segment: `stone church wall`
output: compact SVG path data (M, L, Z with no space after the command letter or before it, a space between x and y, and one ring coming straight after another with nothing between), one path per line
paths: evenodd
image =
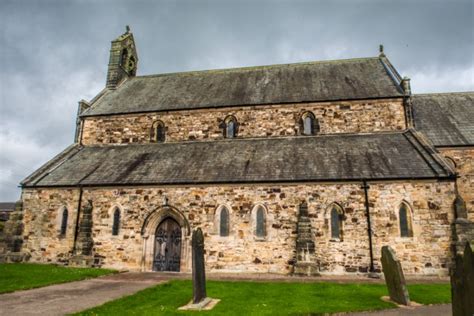
M442 155L453 160L456 166L456 170L459 174L457 181L458 190L465 202L468 213L468 219L474 223L474 148L470 148L438 148Z
M91 117L85 119L82 137L83 145L135 143L149 143L153 123L157 120L163 121L166 127L166 142L197 140L211 140L223 138L222 121L229 115L234 115L239 123L238 132L238 137L260 137L291 136L299 134L299 119L305 111L312 111L320 123L320 133L324 134L339 133L360 133L401 130L406 129L402 99L386 99L382 100L349 101L261 106L227 108L217 109L193 110L155 113Z
M316 257L320 262L322 273L338 274L367 271L369 266L369 251L363 189L360 183L345 184L245 185L174 187L99 188L84 189L82 200L93 200L93 234L95 255L101 257L103 266L121 269L140 270L151 270L152 249L145 250L141 230L146 217L155 210L161 208L165 195L171 205L183 213L191 228L201 227L205 235L206 263L209 272L255 272L290 273L294 262L298 205L303 201L307 201L316 247ZM370 206L374 236L375 266L380 269L380 247L389 243L396 251L407 274L446 274L449 260L450 224L452 220L453 183L444 182L418 182L412 183L370 184L369 192ZM77 204L78 190L57 189L24 189L23 194L25 214L25 248L31 252L32 260L42 262L59 261L72 249L75 215ZM398 226L398 208L403 199L412 206L414 237L401 238ZM333 202L339 204L344 209L343 240L331 240L330 235L329 211ZM230 211L230 233L228 237L219 237L215 215L219 205L227 205ZM253 209L254 205L263 205L266 210L266 237L262 239L255 236ZM58 238L57 212L64 204L70 209L70 220L65 238ZM183 236L184 250L182 256L186 258L181 266L181 271L190 271L190 236ZM118 236L112 236L112 217L114 206L121 209L121 224ZM148 263L143 267L142 256Z
M22 193L23 206L24 212L24 243L23 247L30 251L33 261L50 262L66 262L74 244L74 230L76 221L79 193L79 189L49 189L45 190L41 189L25 189ZM67 227L65 236L60 235L62 215L65 206L68 211Z

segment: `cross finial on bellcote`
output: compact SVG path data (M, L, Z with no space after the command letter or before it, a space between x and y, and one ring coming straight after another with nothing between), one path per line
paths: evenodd
M126 33L130 33L130 29L129 25L126 25Z
M379 46L379 57L385 57L384 51L384 47L381 43Z

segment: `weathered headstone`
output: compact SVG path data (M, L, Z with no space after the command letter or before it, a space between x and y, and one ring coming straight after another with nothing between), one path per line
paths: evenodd
M202 231L199 227L193 232L192 237L192 267L193 289L193 303L195 304L199 303L205 299L207 295L206 294L205 263L204 260L204 239Z
M220 300L207 297L206 290L205 265L204 254L204 237L201 229L198 228L192 232L192 268L193 290L193 300L188 304L177 309L181 310L211 310Z
M466 241L463 255L456 254L454 266L451 270L451 283L452 305L452 311L454 316L474 315L474 256L470 244Z
M390 246L382 246L382 259L381 257L383 273L385 277L385 281L388 289L391 300L399 304L405 305L409 305L410 303L409 295L400 261L397 258L393 250Z

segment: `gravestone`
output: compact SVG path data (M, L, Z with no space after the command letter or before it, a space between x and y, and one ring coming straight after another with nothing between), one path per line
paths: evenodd
M195 304L199 303L205 299L207 295L206 294L205 264L204 261L204 239L202 231L199 227L198 229L193 232L192 237L192 267L193 289L193 303Z
M462 255L456 254L454 265L451 271L451 283L452 305L452 311L454 316L469 315L474 315L474 256L470 244L466 241L464 249L464 254Z
M205 265L204 254L204 237L201 229L198 228L192 232L192 268L193 290L193 300L186 305L178 308L178 310L211 310L220 300L207 297L206 290Z
M385 281L388 289L391 300L399 304L405 305L409 305L410 303L409 295L400 261L397 258L393 250L390 246L382 246L382 259L381 257L383 273L385 277Z

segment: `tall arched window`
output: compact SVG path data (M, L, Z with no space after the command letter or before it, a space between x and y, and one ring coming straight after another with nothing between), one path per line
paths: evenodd
M233 138L237 136L237 119L233 116L228 116L224 121L225 126L224 127L224 137L227 138Z
M64 208L62 212L61 218L60 235L65 237L67 229L68 216L68 212L67 208Z
M342 226L343 212L341 207L336 204L333 204L331 208L330 214L331 232L331 238L336 239L342 240Z
M266 232L265 225L266 227L265 218L265 211L263 207L262 206L258 206L256 210L255 219L255 232L256 236L262 238L266 236Z
M319 133L319 124L313 113L309 112L305 112L301 117L301 131L303 135L315 135L318 131Z
M115 208L113 216L112 234L113 235L118 235L120 224L120 210L117 208Z
M164 142L166 137L165 125L164 124L162 121L157 121L153 123L151 136L151 140L155 142Z
M219 235L224 237L229 235L229 212L228 210L224 205L220 210L219 230Z
M399 211L399 215L400 235L402 237L413 237L412 225L411 220L411 215L410 210L407 204L403 202L400 206Z

